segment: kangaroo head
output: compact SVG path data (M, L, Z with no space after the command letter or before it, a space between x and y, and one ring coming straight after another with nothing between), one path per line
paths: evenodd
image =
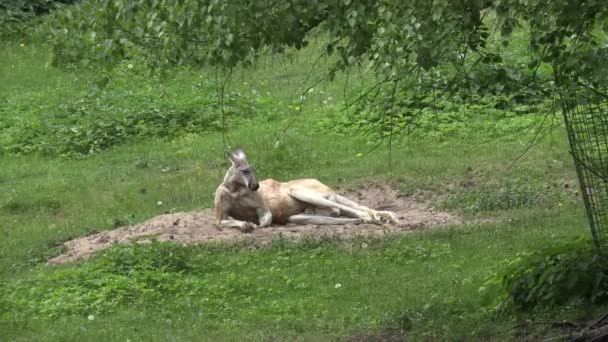
M259 182L258 182L255 170L250 166L243 150L238 146L234 152L227 151L226 154L232 164L225 177L224 183L244 186L250 190L255 191L259 189Z

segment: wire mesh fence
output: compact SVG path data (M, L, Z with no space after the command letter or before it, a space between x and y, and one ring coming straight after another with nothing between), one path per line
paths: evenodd
M571 147L571 151L575 164L580 183L582 196L584 200L592 234L597 247L602 249L608 247L608 92L604 89L598 89L586 84L579 83L564 90L562 94L562 107Z

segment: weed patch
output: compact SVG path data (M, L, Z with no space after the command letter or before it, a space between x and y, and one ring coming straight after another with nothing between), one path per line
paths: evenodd
M456 138L487 142L498 140L511 141L520 139L523 132L530 132L540 129L542 125L550 126L544 121L543 116L532 114L549 112L549 103L543 103L534 108L526 104L502 105L513 101L509 97L488 95L484 97L475 96L467 100L454 96L438 99L406 95L404 100L395 105L395 108L386 109L384 103L389 100L383 97L376 99L377 103L365 103L353 113L347 114L336 112L316 123L318 128L345 135L363 133L375 140L382 137L407 135L415 139L430 138L436 141L446 141Z
M447 209L456 209L467 213L490 212L500 210L506 210L521 209L539 207L548 207L556 205L561 205L561 201L567 200L568 196L561 189L542 180L524 177L506 179L490 181L472 189L461 189L457 192L449 196L440 206Z
M35 213L41 211L46 211L52 213L58 211L61 207L61 203L56 199L48 198L44 198L35 200L28 202L16 200L11 198L8 202L0 206L0 211L3 211L9 214L30 214Z
M142 71L128 69L131 64L125 63L115 71L113 83L106 89L88 90L61 101L54 100L51 104L46 103L46 97L32 99L28 94L13 97L0 104L0 144L4 153L15 154L36 153L53 156L80 157L105 151L113 147L144 138L170 139L189 134L200 134L221 129L222 125L221 116L246 118L257 113L255 99L248 98L235 91L225 93L222 109L212 81L207 79L201 79L186 91L165 95L155 82L161 82L158 78L141 76ZM137 87L127 86L128 83L138 84Z

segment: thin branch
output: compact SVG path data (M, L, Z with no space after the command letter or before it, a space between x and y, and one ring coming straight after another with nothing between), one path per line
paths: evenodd
M139 39L143 38L155 41L161 41L165 39L157 37L156 37L148 35L142 35L140 36L134 33L119 26L114 26L114 28L122 32ZM184 41L192 43L203 44L207 44L210 42L206 40L200 40L192 38L186 38L188 39L184 39Z
M413 65L410 69L394 78L389 78L388 76L369 87L365 92L361 94L354 100L344 106L340 111L345 111L350 107L359 102L377 88L385 83L397 81L400 81L403 77L408 75L416 69L418 65Z
M346 76L346 78L343 89L343 97L344 103L346 106L348 96L347 95L348 87L350 79L350 69L347 69Z
M297 112L295 116L291 119L283 130L282 132L283 136L293 125L300 116L304 109L305 94L306 94L312 89L322 82L326 81L326 77L322 77L314 83L305 89L301 96L300 97L300 108Z
M542 321L538 322L528 322L521 324L516 325L512 328L509 330L513 330L521 328L525 328L536 325L545 325L556 326L569 327L578 328L582 327L582 325L577 323L566 321Z
M306 96L310 90L327 79L327 76L323 76L314 83L306 88L303 92L300 97L300 107L295 116L290 120L288 122L284 129L282 130L281 135L284 135L293 125L303 111L304 109L304 103ZM327 55L326 51L322 52L315 60L311 66L306 78L303 83L304 84L308 83L316 66L320 62L321 58ZM280 138L278 133L275 139Z
M368 95L378 87L385 83L390 82L390 78L386 78L376 83L370 87L362 94L361 94L354 100L349 103L345 104L345 106L340 110L343 111L347 110L347 109L360 101Z
M455 82L458 78L458 74L456 74L446 85L441 92L437 95L433 97L432 101L434 101L439 98L444 96ZM409 133L411 133L410 129L410 125L414 122L423 111L427 107L420 107L412 116L410 122L410 124L406 125L394 133L400 133L405 129L407 128Z
M579 81L577 81L577 84L588 89L597 95L598 95L606 99L608 99L608 94L605 93L589 85Z
M393 130L393 112L392 108L394 104L394 100L396 95L397 85L398 87L399 80L395 80L393 86L390 103L391 103L391 108L389 122L389 150L388 157L389 171L391 175L393 171L392 164L392 152Z
M571 151L571 154L575 160L577 162L594 175L604 181L608 183L608 176L601 174L601 171L598 171L599 168L595 165L590 165L578 157L577 153L574 153L574 151ZM579 150L580 152L580 147Z
M528 144L522 153L517 156L507 167L505 170L508 170L512 168L523 156L529 152L531 148L541 141L546 136L546 132L537 142L538 137L539 137L542 130L546 121L549 116L548 112L547 114L545 114L539 128L537 130L533 138Z
M601 323L605 321L608 317L608 313L606 313L599 318L595 320L589 324L589 327L596 327Z
M224 152L229 149L226 147L231 147L232 144L227 133L225 118L224 98L226 85L229 79L232 74L233 69L229 67L229 70L222 82L221 87L219 85L219 69L220 68L216 67L215 81L216 85L216 92L219 96L220 102L220 111L222 126L222 139ZM228 163L227 159L225 163Z

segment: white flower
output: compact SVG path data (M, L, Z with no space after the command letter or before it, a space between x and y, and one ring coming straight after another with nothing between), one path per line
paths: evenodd
M308 91L308 93L313 93L314 92L314 88L310 88Z
M94 318L94 315L90 315L86 318L89 318L87 319L91 321L94 320L95 316Z
M127 67L128 69L132 69L133 68L133 64L128 64Z
M364 242L364 243L361 244L361 246L363 249L367 249L368 248L368 244Z
M335 286L336 289L338 289L342 287L343 286L339 283L338 282Z
M157 204L157 206L162 206L163 204L163 202L162 201L158 201Z
M323 105L327 105L328 103L328 101L326 100L324 100L322 101Z

